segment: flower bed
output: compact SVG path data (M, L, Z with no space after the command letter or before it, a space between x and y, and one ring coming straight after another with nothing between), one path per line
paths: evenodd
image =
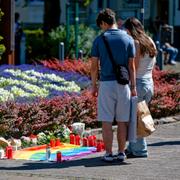
M62 72L49 69L39 65L37 66L29 65L13 66L9 66L5 65L0 67L0 102L11 100L15 100L17 102L25 102L34 100L38 97L51 98L55 96L59 96L66 93L70 94L75 93L80 93L80 91L88 86L90 82L90 80L88 77L80 75L79 73L73 72Z
M154 86L154 96L151 102L150 103L150 109L153 117L156 118L164 117L177 114L180 110L180 103L179 105L180 99L180 83L178 82L180 75L179 73L175 73L171 71L161 71L157 68L155 68L153 72ZM78 72L84 75L90 76L90 61L86 62L78 61L66 60L64 61L64 65L60 64L58 60L54 59L55 60L49 60L41 61L41 63L45 66L49 68L56 69L62 71L69 71Z
M174 73L170 71L161 71L157 69L155 69L153 73L154 83L155 87L154 88L154 95L152 100L150 104L150 110L154 118L158 118L163 117L174 115L180 112L180 84L179 80L180 74L178 73Z
M90 62L75 61L65 60L63 64L56 60L40 62L49 68L46 68L38 65L36 66L29 65L17 66L0 66L0 96L1 100L0 109L0 135L4 135L9 136L9 135L21 137L23 135L36 134L45 130L55 130L59 125L63 124L70 125L75 122L84 122L87 127L98 127L98 123L96 120L97 111L96 110L97 99L91 96L90 92L88 90L84 90L90 83L89 77L90 73ZM179 111L180 93L180 88L178 80L180 75L167 71L160 71L156 68L153 73L153 76L155 84L155 93L150 105L150 109L153 117L156 118L168 116L177 114ZM10 99L14 101L5 101ZM70 86L72 82L74 86ZM60 87L65 89L57 89ZM26 95L30 93L30 97ZM36 101L31 102L35 99Z
M97 127L96 114L96 101L88 92L84 92L80 95L71 95L58 96L51 99L40 99L36 102L32 103L28 103L6 102L0 104L0 134L6 136L10 135L19 137L23 135L27 135L32 133L35 134L42 131L47 130L55 130L57 125L65 124L70 126L74 122L84 122L87 127Z
M86 75L86 76L90 77L90 65L91 65L90 61L73 60L67 59L63 61L63 62L62 64L59 60L55 59L51 59L53 60L43 60L39 62L46 67L48 67L48 68L60 71L71 72L77 72L82 75Z

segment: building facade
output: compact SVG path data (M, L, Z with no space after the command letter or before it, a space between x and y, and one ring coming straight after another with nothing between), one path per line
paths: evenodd
M102 9L106 7L112 8L116 13L118 18L125 19L128 17L133 16L140 18L141 16L142 0L92 0L91 4L87 7L83 7L82 3L79 3L79 23L84 23L95 27L95 20L98 12ZM180 47L180 42L177 42L177 39L180 39L179 35L180 33L180 0L144 0L144 19L145 27L151 27L157 16L160 18L161 22L168 24L174 27L174 42L176 46ZM44 0L29 0L28 6L24 6L24 0L16 0L16 11L20 13L21 17L21 21L25 24L42 24L43 20ZM73 5L72 0L62 0L61 3L61 14L60 23L66 24L66 3L69 2L71 6L70 11L70 19L71 23L74 23L74 9Z

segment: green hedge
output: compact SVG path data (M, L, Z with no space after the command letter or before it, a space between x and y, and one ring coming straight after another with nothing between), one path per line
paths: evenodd
M4 53L6 48L5 48L4 44L0 44L0 59L1 61L1 57L3 53ZM1 20L1 19L4 14L1 10L0 8L0 22ZM0 35L0 42L3 38L2 35L1 37Z
M37 30L24 30L26 36L27 58L27 60L32 60L50 58L58 58L58 52L59 42L66 42L66 31L65 26L60 26L51 32L45 37L43 31L39 29ZM81 24L80 26L79 24L79 35L78 40L79 38L78 47L79 49L83 50L84 56L84 57L88 57L90 54L91 49L93 40L96 36L97 35L95 30L91 28ZM70 26L70 34L69 45L68 43L69 49L67 53L66 51L66 56L70 58L74 58L75 50L75 39L74 26Z

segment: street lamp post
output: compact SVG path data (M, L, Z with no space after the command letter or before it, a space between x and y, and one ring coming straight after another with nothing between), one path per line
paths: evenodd
M78 0L75 0L75 56L77 60L78 58L78 32L79 18L79 7Z
M70 4L68 1L66 4L66 56L69 50L69 46L70 32L70 15L69 17L70 11Z
M140 19L142 24L144 25L144 0L140 0Z

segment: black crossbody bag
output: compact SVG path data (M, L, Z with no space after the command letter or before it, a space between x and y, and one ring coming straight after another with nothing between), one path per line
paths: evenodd
M103 40L107 50L109 57L110 61L111 60L113 67L114 72L118 83L122 85L130 84L129 83L129 72L127 67L119 64L116 64L116 63L113 56L108 42L105 36L103 34Z

